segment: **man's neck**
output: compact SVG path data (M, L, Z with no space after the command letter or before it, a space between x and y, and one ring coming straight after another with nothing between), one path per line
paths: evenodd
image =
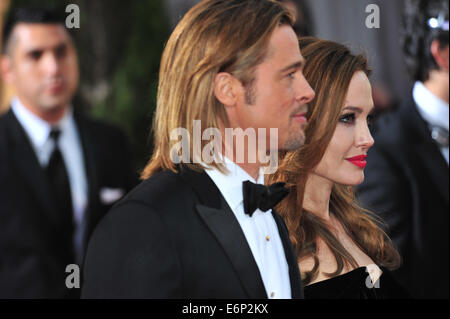
M40 118L50 124L54 124L59 122L64 116L68 108L68 103L67 105L57 106L50 109L45 109L38 107L32 103L28 102L27 99L25 99L19 96L20 97L18 97L24 107L32 113Z
M260 163L256 162L257 163L252 163L237 161L235 153L232 154L234 155L228 154L223 151L221 155L225 157L230 161L231 161L241 168L242 169L250 176L256 181L258 180L261 166Z
M449 76L448 72L434 70L430 72L429 79L423 83L426 88L436 96L448 104L449 102Z
M234 162L251 176L256 181L258 180L260 171L260 167L258 163L238 163Z
M237 148L238 142L237 144L236 140L242 137L238 137L234 136L231 140L224 138L226 135L223 124L219 122L219 130L223 137L222 142L222 154L232 161L241 168L248 174L257 181L258 180L261 164L258 159L258 155L256 154L252 157L249 153L248 138L246 141L244 138L244 145L239 145L240 149L238 152ZM255 162L249 163L249 158L254 158ZM237 157L237 154L242 155ZM231 146L230 144L226 144L231 142Z

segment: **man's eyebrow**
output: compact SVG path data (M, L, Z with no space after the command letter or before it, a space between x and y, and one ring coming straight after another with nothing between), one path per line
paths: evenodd
M68 43L65 41L63 41L58 43L53 46L49 47L42 47L38 46L34 47L25 48L25 53L38 52L36 51L42 52L48 50L56 50L61 49L68 46Z
M300 60L300 61L294 63L283 68L280 72L281 73L287 72L289 70L295 69L299 69L303 67L305 62L304 60Z

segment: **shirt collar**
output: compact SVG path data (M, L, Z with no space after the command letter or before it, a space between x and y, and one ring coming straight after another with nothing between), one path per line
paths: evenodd
M15 115L27 134L33 145L37 149L41 149L44 145L48 139L52 127L58 127L61 131L63 136L65 131L69 128L71 121L73 117L73 112L72 107L69 107L63 117L59 122L54 125L51 125L34 114L25 107L21 102L18 97L14 97L11 102L11 108Z
M264 184L264 177L262 168L259 173L258 180L256 180L252 177L244 170L238 165L229 159L225 156L223 156L224 165L228 172L225 174L214 168L206 169L205 171L211 178L222 194L232 210L235 211L236 208L243 203L243 198L242 183L245 181L249 181L260 184Z
M413 96L414 100L418 107L418 111L426 122L431 125L436 125L444 128L448 130L449 128L449 104L439 98L430 91L424 84L420 82L416 82L413 88Z

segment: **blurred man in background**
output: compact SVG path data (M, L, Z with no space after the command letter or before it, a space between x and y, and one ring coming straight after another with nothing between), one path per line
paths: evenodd
M449 25L448 2L444 0L407 0L405 4L405 24L403 44L407 65L415 83L411 96L406 98L404 104L396 111L381 117L374 127L375 146L369 151L365 180L360 189L360 200L385 220L388 226L387 231L399 249L403 257L403 265L397 272L398 279L408 288L413 296L419 298L449 298L449 142L448 138L449 120Z
M11 97L13 94L12 90L13 89L8 86L6 86L0 76L0 114L1 114L6 111L9 106L9 101ZM10 0L0 0L0 51L1 49L1 43L4 41L1 41L2 31L1 31L3 27L4 21L4 17L8 10L10 5Z
M124 136L117 128L87 118L70 104L79 84L79 74L77 54L71 37L64 25L64 17L53 11L40 8L21 8L10 14L4 28L1 64L3 80L14 87L17 96L11 101L11 109L0 118L0 298L59 298L79 296L79 289L69 289L66 285L66 266L70 264L82 265L87 240L98 221L117 200L134 185L134 175L131 171L127 144Z

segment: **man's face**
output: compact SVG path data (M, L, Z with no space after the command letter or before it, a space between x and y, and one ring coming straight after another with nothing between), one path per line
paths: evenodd
M305 59L301 55L297 38L292 28L284 25L276 28L270 39L267 56L263 62L255 68L255 79L251 89L253 97L250 104L244 93L240 98L233 118L242 129L253 128L257 131L258 128L266 128L267 139L266 145L270 144L269 136L270 128L278 128L278 149L294 150L300 147L304 141L304 128L306 121L307 104L314 98L314 92L305 79L302 72Z
M36 24L20 23L14 28L11 38L6 71L6 78L14 87L18 96L24 105L39 113L52 112L66 108L77 89L79 78L78 62L74 46L68 34L62 25L54 24Z

